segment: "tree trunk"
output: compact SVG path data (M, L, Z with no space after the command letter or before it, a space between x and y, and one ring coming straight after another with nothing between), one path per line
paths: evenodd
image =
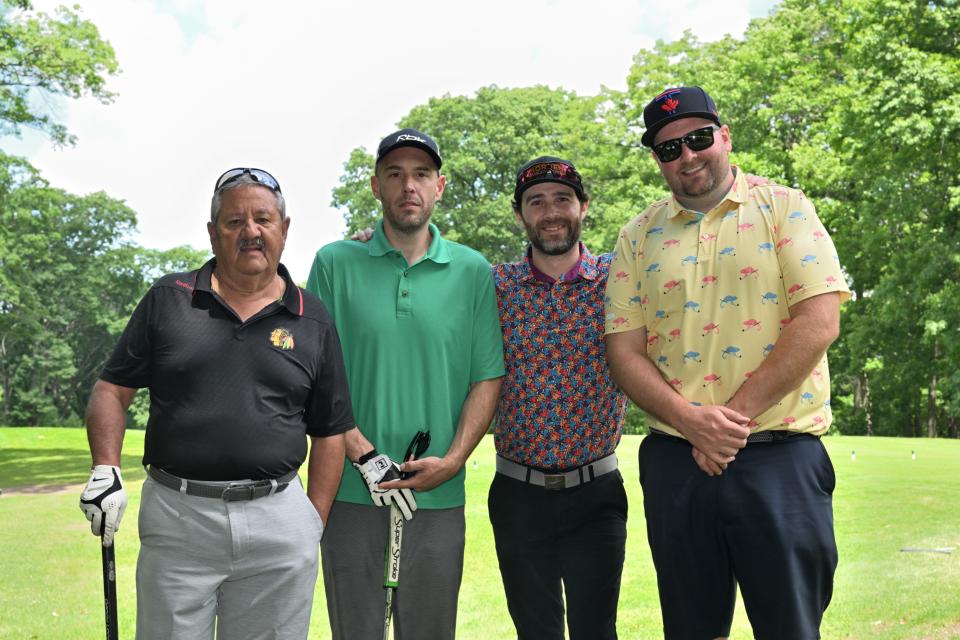
M927 436L931 438L937 437L937 404L936 400L937 388L937 376L935 370L931 377L928 388L927 407ZM935 337L934 342L933 363L935 369L939 358L939 342Z
M873 436L872 413L870 399L870 389L869 378L865 373L863 376L863 402L865 413L866 436Z

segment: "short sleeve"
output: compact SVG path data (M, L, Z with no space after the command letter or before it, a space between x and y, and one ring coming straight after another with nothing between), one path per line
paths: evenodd
M314 382L306 416L307 434L312 437L325 437L344 432L352 428L355 424L340 340L332 322L327 324L320 337L321 345L319 352L320 362L317 378Z
M476 272L475 311L475 322L471 350L470 383L501 377L505 374L503 358L503 343L492 270L485 260Z
M116 385L131 388L149 387L152 380L152 364L151 317L159 290L155 286L141 299L129 320L111 355L100 374L101 379Z
M847 300L850 295L834 244L816 213L814 205L801 191L792 190L785 209L779 212L776 231L776 247L787 298L790 305L823 293L836 292L841 293L841 300Z
M632 240L628 231L629 225L621 230L610 266L604 299L605 313L605 333L609 334L627 331L644 327L646 323L644 313L642 282L639 278L636 241Z
M317 251L307 278L306 289L318 297L332 316L334 297L331 292L329 273L328 275L321 251Z

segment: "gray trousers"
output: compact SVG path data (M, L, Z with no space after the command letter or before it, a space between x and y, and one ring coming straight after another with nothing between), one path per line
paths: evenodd
M464 508L417 510L412 520L405 522L401 551L399 585L393 600L393 628L395 640L452 640L455 636L457 603L463 568L465 529ZM386 593L384 586L384 559L388 536L389 508L335 501L321 545L324 583L333 640L382 640Z
M217 499L186 495L161 485L148 477L143 486L139 519L141 546L137 569L137 640L209 640L214 637L230 640L306 640L318 566L318 546L324 525L296 479L281 493L250 501L227 502Z

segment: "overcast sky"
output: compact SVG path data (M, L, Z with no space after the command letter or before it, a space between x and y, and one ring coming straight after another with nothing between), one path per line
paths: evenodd
M0 140L5 152L26 156L53 185L81 195L100 190L127 202L138 214L140 234L134 240L147 247L167 248L183 244L208 249L205 224L213 182L226 168L251 165L270 171L280 181L292 221L284 261L297 281L305 280L315 249L342 236L345 226L340 213L328 205L350 150L361 145L371 150L411 108L444 93L469 95L482 86L518 87L545 84L592 96L602 85L623 90L633 54L660 39L674 40L689 28L704 42L729 34L740 37L751 18L767 16L773 0L673 0L669 2L530 0L467 2L424 0L413 2L263 2L227 0L78 0L83 16L96 24L115 49L122 72L108 83L118 98L108 106L89 100L52 102L56 116L79 138L76 147L56 150L46 138L32 133ZM36 8L49 11L61 2L33 1Z

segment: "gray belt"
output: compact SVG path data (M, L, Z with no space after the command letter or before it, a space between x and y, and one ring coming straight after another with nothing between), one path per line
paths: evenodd
M150 466L147 470L148 475L159 484L192 496L221 499L225 501L241 501L252 500L284 491L292 480L298 475L296 470L276 479L255 481L250 480L231 482L212 482L187 480L168 473L156 467Z
M565 472L551 473L545 473L536 469L508 460L498 455L496 459L496 472L520 481L543 487L548 490L556 490L574 487L587 482L612 471L616 470L618 465L616 455L611 454L588 464Z
M758 443L766 443L779 441L798 436L811 435L806 433L786 430L768 430L749 434L747 440L747 444ZM682 439L678 436L673 435L651 427L650 433L656 435Z

